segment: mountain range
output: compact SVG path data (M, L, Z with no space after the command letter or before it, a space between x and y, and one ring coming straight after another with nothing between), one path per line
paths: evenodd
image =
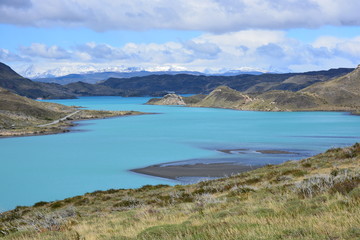
M96 83L107 79L111 77L122 78L126 78L143 76L167 74L172 75L183 74L214 76L233 76L243 74L259 75L268 72L266 71L248 67L243 67L236 69L223 69L217 70L207 69L203 72L186 70L175 66L165 66L150 68L117 66L101 68L91 65L84 65L82 66L75 66L54 68L43 72L37 69L33 66L30 66L20 72L22 76L29 78L35 81L44 82L50 82L62 84L62 85L74 82L80 81L88 83Z
M321 103L325 102L331 105L343 106L343 108L357 106L358 94L360 87L358 73L359 69L344 68L332 69L325 71L316 71L301 73L284 73L280 74L272 73L267 73L259 75L243 74L232 76L212 76L188 74L163 74L121 78L113 78L106 79L96 84L91 84L79 81L63 85L55 83L48 83L36 82L21 76L14 71L7 65L0 63L0 87L7 89L14 93L31 98L74 98L78 96L102 96L106 95L121 96L163 96L168 93L187 94L209 94L220 86L226 86L248 96L252 99L262 99L266 102L277 102L278 108L284 110L293 108L302 109L302 107L289 105L290 101L303 104L310 102L304 109L309 109L310 105L314 108L321 108ZM275 104L267 106L260 104L266 109L271 109ZM106 77L106 73L98 74L100 80L100 76ZM198 104L193 98L193 104ZM251 101L254 104L258 101ZM251 105L246 106L251 109Z

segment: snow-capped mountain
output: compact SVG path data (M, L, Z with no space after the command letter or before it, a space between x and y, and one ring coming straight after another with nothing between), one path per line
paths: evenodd
M202 71L195 71L184 68L186 67L168 65L162 66L147 67L127 66L117 66L101 67L93 65L76 65L64 66L45 70L39 69L41 68L31 65L18 70L18 71L22 76L33 79L48 78L53 78L65 76L71 74L89 74L109 72L125 73L142 72L144 71L149 72L193 72L200 73L207 75L236 75L245 73L254 74L259 74L267 72L263 70L249 67L242 67L234 69L205 69Z
M96 66L92 65L69 66L65 66L42 71L37 68L33 65L31 65L25 69L19 71L22 76L33 79L44 78L54 78L64 76L71 74L87 74L107 72L132 72L143 71L144 69L137 67L112 66L110 67L100 68Z
M215 69L205 69L204 72L207 75L216 75L229 76L233 76L243 74L252 74L256 75L261 74L269 72L268 71L256 68L248 67L238 67L240 68L232 69L224 68L213 70Z

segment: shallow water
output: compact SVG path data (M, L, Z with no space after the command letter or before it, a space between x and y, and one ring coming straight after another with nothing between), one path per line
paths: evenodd
M203 108L191 108L175 106L154 106L142 105L150 98L92 97L84 97L79 99L51 101L69 105L85 106L90 109L123 110L133 110L157 113L149 115L135 116L96 120L82 121L71 133L51 135L0 139L1 163L0 188L0 211L7 210L19 205L29 205L39 201L51 201L98 190L106 190L112 188L131 188L149 184L178 184L182 182L146 176L130 172L129 169L167 162L231 162L251 165L280 163L287 160L298 159L313 155L332 147L339 147L353 144L360 140L360 118L346 113L328 112L258 112ZM294 154L261 154L256 150L286 150ZM247 149L242 153L227 154L215 150L222 149ZM183 183L192 178L183 178Z

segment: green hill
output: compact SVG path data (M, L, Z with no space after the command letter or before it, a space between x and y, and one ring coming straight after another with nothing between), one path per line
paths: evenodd
M189 239L229 240L234 239L252 240L303 239L307 240L318 239L360 239L360 143L353 146L342 149L331 149L324 153L304 160L287 162L279 165L270 165L248 172L220 179L202 182L192 185L179 185L172 187L165 185L152 186L148 185L138 189L98 191L53 202L38 202L32 207L22 207L0 214L0 234L4 240L87 239L152 239L156 240Z

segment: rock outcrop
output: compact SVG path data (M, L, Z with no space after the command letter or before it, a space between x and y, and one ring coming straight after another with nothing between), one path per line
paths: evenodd
M149 100L146 104L153 105L186 105L185 101L184 101L183 97L180 96L176 94L170 93L172 94L168 94L161 98L154 98Z

